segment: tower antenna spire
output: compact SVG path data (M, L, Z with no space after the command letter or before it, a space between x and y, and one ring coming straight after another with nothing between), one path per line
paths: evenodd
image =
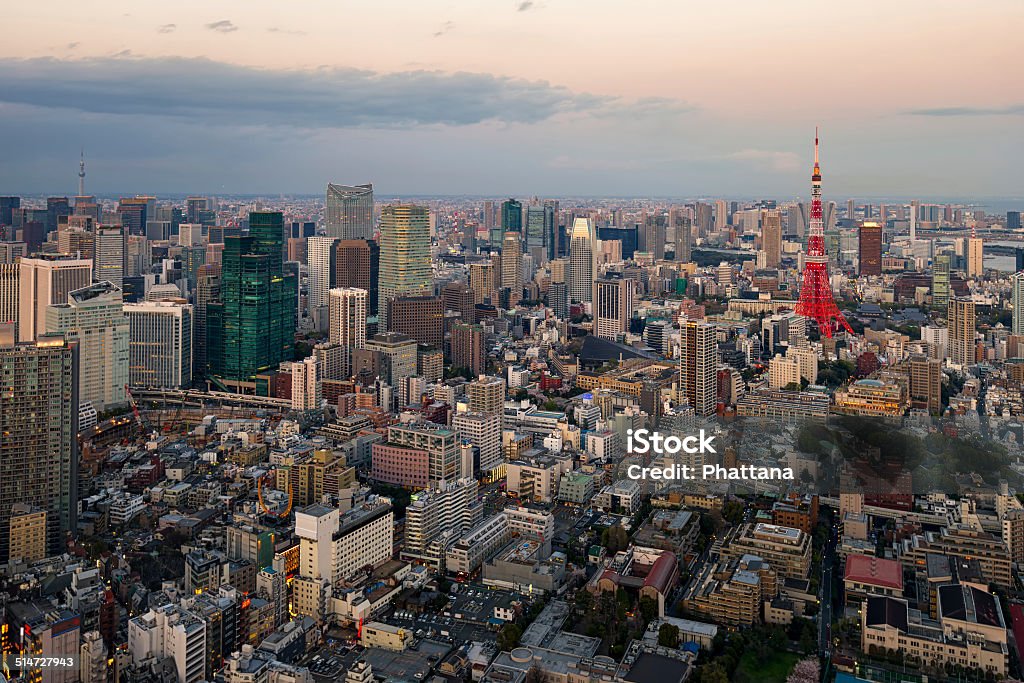
M79 179L78 186L78 196L84 196L85 194L84 190L85 170L84 151L84 147L81 149L80 164L78 175Z

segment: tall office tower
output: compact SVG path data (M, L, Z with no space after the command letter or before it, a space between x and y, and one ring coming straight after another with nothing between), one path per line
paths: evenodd
M310 316L317 324L317 329L324 329L326 325L326 308L328 304L328 294L332 285L332 259L335 254L336 239L332 237L316 236L307 238L308 280L308 307Z
M689 263L692 259L692 222L690 218L683 216L677 216L675 219L675 256L674 258L677 263Z
M908 359L909 391L909 397L912 407L926 409L931 415L937 415L941 413L942 360L923 356L915 356Z
M124 228L119 226L102 226L96 232L95 241L96 245L94 262L95 280L100 281L108 281L118 287L122 287L124 278L127 273L127 237Z
M706 416L715 413L717 393L716 372L718 361L718 355L715 326L695 321L686 321L681 328L681 347L679 359L679 372L680 392L687 400L697 415Z
M594 280L597 274L595 252L595 233L592 220L588 218L576 218L573 224L569 252L569 285L570 297L573 302L588 303L593 301Z
M319 380L318 361L316 355L307 357L301 361L291 363L291 375L292 379L291 388L292 410L299 411L306 411L319 409L322 404L322 386Z
M517 200L511 198L501 203L501 221L496 230L492 232L490 236L492 247L498 247L503 244L504 234L510 231L522 233L523 226L522 223L522 204Z
M46 201L47 205L46 212L45 234L49 234L56 231L61 217L71 215L70 204L67 197L49 197Z
M248 234L225 237L222 265L220 301L207 303L207 321L208 359L211 375L233 383L250 381L256 374L278 366L292 357L296 325L298 289L295 272L285 268L282 253L283 217L280 212L250 212Z
M920 219L920 200L913 200L910 205L910 209L909 213L910 217L910 239L912 243L916 240L916 230L918 222Z
M667 216L659 214L647 217L644 223L643 230L643 235L644 239L643 250L651 254L656 261L664 260L665 254L665 244L667 229Z
M495 225L495 208L493 200L485 200L483 204L482 215L482 225L489 235L491 230Z
M768 210L764 216L761 229L762 239L762 248L765 253L765 263L767 268L778 268L781 263L782 243L782 224L780 210Z
M23 342L31 342L45 330L46 310L49 305L66 302L69 293L87 286L91 283L93 266L91 260L80 259L63 255L40 255L34 258L22 258L20 262L19 277L19 294L18 339Z
M148 213L152 198L146 197L137 197L133 198L121 198L118 203L117 211L121 217L121 223L130 235L146 235L147 221L152 218Z
M717 200L715 203L715 220L714 227L715 231L724 231L729 224L728 206L726 201L722 200Z
M390 299L388 317L391 322L391 330L407 336L421 343L441 348L444 340L444 306L440 296L402 295Z
M9 242L0 241L0 264L9 264L16 265L18 260L29 255L27 244L23 242L15 241L7 241Z
M509 290L509 308L514 308L522 298L523 287L521 234L516 232L507 232L504 236L501 255L501 288Z
M194 342L193 306L185 303L165 301L124 304L124 313L128 321L129 333L129 381L132 386L186 388L191 385L193 378L194 349L198 344Z
M19 291L20 267L18 263L5 262L0 258L0 326L10 323L12 333L17 335L17 324L19 313Z
M459 313L461 318L460 322L472 322L475 318L475 296L473 291L464 281L454 281L443 286L441 294L444 311L453 311Z
M126 402L125 386L129 381L129 327L123 311L122 291L108 282L100 282L69 292L65 302L47 306L44 329L47 334L62 335L70 341L77 341L79 348L79 399L81 404L91 403L98 413Z
M615 340L629 331L629 322L633 312L633 281L619 277L615 278L608 277L597 279L596 284L596 297L594 319L594 334L598 337Z
M372 184L349 186L330 183L327 185L325 211L325 224L326 234L330 237L346 240L369 240L374 238L374 204Z
M430 223L429 212L426 207L407 204L387 205L382 211L380 242L380 256L378 310L380 329L387 330L387 303L390 298L405 293L430 293L433 289L430 248Z
M351 358L352 350L365 348L367 339L367 323L369 294L366 290L352 287L334 288L329 292L329 341L334 344L339 344L345 348L345 357L341 371L344 378L350 377L353 373Z
M394 332L377 333L366 342L365 349L380 352L384 359L384 367L380 375L381 379L393 387L397 387L404 378L416 375L418 355L417 348L417 342L405 335Z
M543 231L546 260L550 261L558 257L557 251L558 245L559 202L556 200L545 200L543 203Z
M538 247L542 248L546 245L545 238L545 214L544 207L535 201L527 206L526 213L526 224L522 242L526 250L528 250Z
M168 671L165 679L183 683L198 683L207 679L205 675L208 648L214 648L207 640L213 636L208 633L208 623L196 613L172 602L152 609L130 620L128 626L128 650L131 662L140 664L145 660L167 658L174 670ZM211 620L211 625L216 622L232 621L222 616Z
M9 560L9 523L12 507L17 502L46 510L48 551L52 554L60 553L66 534L76 532L78 471L78 346L61 338L44 336L29 344L16 344L10 329L0 328L0 367L5 375L0 391L0 484L0 564Z
M490 261L483 261L481 262L474 262L469 264L469 285L474 294L475 304L483 303L490 299L498 284L495 280L495 273L493 265Z
M547 304L557 319L564 320L569 320L569 296L567 284L563 282L552 282L549 286L547 294Z
M188 197L186 200L186 219L189 224L202 224L202 212L207 211L207 198L203 197Z
M479 460L476 469L483 473L488 473L498 468L502 462L502 417L498 415L491 415L475 412L458 412L452 418L452 427L456 432L460 440L471 443L478 450Z
M876 222L865 221L860 227L858 232L859 242L859 252L858 259L860 275L879 276L882 272L881 261L883 237L883 226Z
M1017 272L1011 278L1012 325L1012 335L1024 335L1024 272Z
M192 372L195 379L207 377L208 372L207 343L208 326L207 321L207 305L211 302L218 301L220 297L221 265L205 264L199 268L197 275L193 314L193 355Z
M947 253L943 253L935 255L932 266L932 302L933 306L940 307L946 306L951 299L951 256Z
M93 232L81 228L71 227L66 224L61 224L57 232L57 253L73 255L83 259L94 259L95 253L95 236Z
M983 239L977 237L975 232L972 231L972 235L967 241L967 266L966 273L968 278L974 278L981 277L984 273Z
M183 247L202 246L208 244L208 236L203 234L203 225L199 223L183 223L178 226L178 244Z
M486 334L480 324L460 324L453 327L451 335L451 364L453 368L464 368L474 375L479 375L485 372L486 366Z
M855 216L855 203L853 199L848 199L846 205L846 218L849 220L854 220Z
M466 391L469 402L469 411L492 415L503 415L506 388L504 380L500 377L486 376L481 375L466 386Z
M1012 230L1019 230L1021 227L1021 211L1008 211L1006 214L1006 228ZM2 208L0 208L0 223L3 223L2 212ZM2 202L4 198L0 198L0 206L2 206Z
M14 214L16 210L20 209L21 205L21 198L18 196L0 196L0 226L14 226Z
M483 507L478 501L478 481L468 477L439 485L429 490L419 492L406 509L405 530L405 542L403 546L403 556L439 563L440 557L433 556L430 550L432 542L447 531L455 538L472 528L482 520ZM498 448L500 454L500 429Z
M787 235L796 237L802 239L807 231L808 222L807 205L804 203L796 203L788 208L787 213Z
M713 226L712 217L712 207L708 204L699 202L695 204L695 221L697 229L697 233L698 237L706 237L711 231Z
M963 366L975 365L975 348L976 318L974 302L968 299L951 298L948 303L947 312L947 325L949 337L949 359L952 364Z
M812 178L811 222L799 301L796 308L798 314L816 321L820 332L830 339L840 327L852 335L853 331L835 303L828 273L828 255L826 251L821 199L821 174L819 162L817 128L815 134L815 156Z
M340 240L336 243L334 261L334 287L353 287L366 290L369 294L368 305L368 315L375 316L378 312L378 287L380 260L380 249L378 243L372 240Z

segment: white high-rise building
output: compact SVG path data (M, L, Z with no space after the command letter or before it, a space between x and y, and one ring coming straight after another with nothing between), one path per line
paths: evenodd
M295 513L295 534L300 540L299 575L313 579L325 579L335 586L365 567L376 567L391 559L394 547L394 517L390 499L374 496L361 506L342 514L339 509L320 505L312 505Z
M351 350L365 348L367 339L367 320L369 293L363 289L347 287L331 289L329 293L329 342L345 347L344 356L340 370L344 379L352 376Z
M1012 286L1011 296L1012 306L1012 335L1024 335L1024 272L1018 272L1012 276L1011 280Z
M318 409L321 405L322 399L321 385L318 379L318 363L316 355L307 357L303 361L291 363L292 388L292 409L298 411L305 411Z
M467 412L456 413L452 419L452 426L461 441L467 441L479 449L479 471L486 473L498 468L503 463L502 442L502 418L499 413Z
M122 291L108 282L101 282L69 292L66 302L47 306L44 329L40 331L64 334L65 338L79 343L79 404L91 403L98 412L125 403L125 386L129 381L129 324L123 313Z
M579 217L574 220L570 237L569 252L570 274L569 272L570 297L572 301L582 303L589 303L593 302L594 280L596 273L596 262L595 258L596 238L594 226L591 219Z
M776 354L771 360L769 364L769 386L772 388L784 388L791 384L800 384L801 370L801 365L800 360L790 355L784 356L780 354Z
M119 226L104 226L97 229L95 241L95 281L109 281L119 288L123 287L123 281L127 271L127 244L125 228Z
M64 304L70 292L86 287L92 282L93 260L75 258L64 255L21 258L19 272L19 289L18 342L34 342L37 336L45 331L46 308L52 304Z
M971 237L967 239L966 249L967 275L970 279L982 276L984 272L983 239L976 237Z
M477 500L479 483L473 478L464 478L451 482L438 484L428 490L415 494L406 510L405 541L403 548L403 556L421 558L429 554L432 560L438 562L443 552L443 545L433 553L429 553L431 542L446 532L458 535L478 524L482 517L483 507Z
M168 657L174 661L178 683L196 683L205 680L207 645L206 622L196 614L172 603L158 607L130 620L128 627L128 651L133 664L141 664L146 661Z
M189 387L193 378L193 305L184 303L167 301L150 302L124 304L124 309L129 325L129 370L130 382L133 386L156 387Z
M331 237L315 236L307 238L308 288L308 305L310 316L314 321L318 329L322 329L326 324L326 309L332 282L331 265L332 257L336 243L336 239Z
M200 223L181 223L178 229L178 245L184 247L201 246L207 243L207 237L203 235L203 225Z

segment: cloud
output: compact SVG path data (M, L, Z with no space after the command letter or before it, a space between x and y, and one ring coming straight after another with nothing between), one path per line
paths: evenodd
M271 27L267 29L267 32L272 33L286 35L302 36L307 35L307 32L302 30L296 30L288 29L277 27Z
M943 107L912 110L906 113L917 116L944 117L975 116L991 116L1024 115L1024 104L1017 104L1004 107Z
M437 38L442 36L448 33L453 30L455 26L454 22L450 21L446 21L439 30L433 33L433 37Z
M175 31L177 27L175 23L168 23L160 26L156 29L158 33L165 34L170 33Z
M517 5L517 12L524 12L529 10L534 7L534 2L531 0L524 0Z
M205 25L207 29L223 33L230 33L238 30L238 27L229 20L220 20Z
M132 58L133 54L132 50L127 48L119 51L113 54L112 57L114 59L123 59Z
M66 45L66 49L70 50L74 50L80 46L80 42L71 42Z
M569 114L633 116L629 103L619 98L580 93L543 81L531 81L480 73L415 70L388 74L350 68L321 68L313 70L271 70L222 63L203 58L135 58L126 51L112 58L64 59L0 59L0 102L115 117L143 116L168 118L204 125L239 126L279 126L316 129L412 127L426 125L464 126L490 122L530 124ZM649 102L641 107L654 108L656 103ZM180 97L180 92L190 92L189 98Z

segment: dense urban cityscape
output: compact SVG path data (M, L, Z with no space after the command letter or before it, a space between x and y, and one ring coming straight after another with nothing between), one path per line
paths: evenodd
M828 166L816 139L809 200L452 198L380 199L372 185L327 184L325 197L90 196L83 153L76 196L0 196L0 648L9 680L51 682L369 683L373 681L595 682L602 681L844 681L1005 680L1020 675L1024 630L1024 398L1024 250L1019 211L993 212L980 205L903 201L827 200Z

